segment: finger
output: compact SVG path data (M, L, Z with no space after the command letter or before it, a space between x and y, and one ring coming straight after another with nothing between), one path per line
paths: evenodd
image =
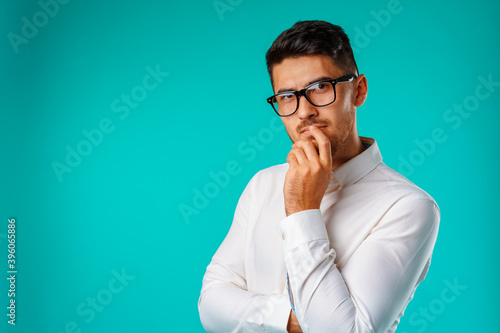
M320 157L318 151L315 146L311 140L302 140L297 142L297 146L301 147L305 153L306 156L309 161L319 161Z
M299 164L295 156L295 154L291 151L290 151L287 157L287 161L290 166L294 166Z
M329 165L331 165L332 161L331 150L331 145L329 140L327 136L319 129L314 126L310 126L310 131L313 136L316 140L318 144L319 149L319 153L320 159Z
M291 151L295 156L299 164L304 164L308 162L308 159L304 151L300 146L296 146L294 145Z

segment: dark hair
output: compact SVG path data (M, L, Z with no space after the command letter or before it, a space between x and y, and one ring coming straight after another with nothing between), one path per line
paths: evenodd
M340 26L332 24L328 22L319 20L312 20L310 21L298 21L290 28L284 31L278 36L269 49L266 54L266 60L268 72L271 79L271 83L273 83L272 72L273 66L280 63L286 58L293 58L308 55L326 55L330 57L335 65L348 74L359 74L351 46L348 37Z

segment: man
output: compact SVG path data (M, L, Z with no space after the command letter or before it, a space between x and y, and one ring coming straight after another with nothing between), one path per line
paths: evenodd
M208 332L394 332L408 303L412 299L417 286L426 277L437 236L440 217L439 208L431 196L382 162L381 154L374 138L358 136L356 125L356 108L363 104L367 95L367 79L359 74L348 39L341 27L322 21L299 21L276 39L265 56L274 94L268 101L282 121L293 144L285 163L259 171L250 181L239 199L230 230L207 268L198 304L202 324Z

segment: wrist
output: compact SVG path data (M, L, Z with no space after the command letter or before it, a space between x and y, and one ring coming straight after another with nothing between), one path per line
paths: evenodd
M319 209L319 206L316 207L316 205L308 207L296 207L288 208L285 204L285 208L286 216L287 216L300 212L308 210Z
M303 332L293 311L292 309L290 312L289 320L287 326L287 332L290 333L303 333Z

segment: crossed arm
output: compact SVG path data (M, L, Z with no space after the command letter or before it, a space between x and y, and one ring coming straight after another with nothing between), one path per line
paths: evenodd
M290 294L298 321L294 317L288 295L284 294L264 295L247 292L243 259L239 250L246 234L236 218L226 239L221 246L222 250L216 254L206 274L199 306L202 322L207 332L288 332L326 332L386 332L402 310L413 292L416 285L423 280L428 269L429 259L437 233L438 214L435 205L427 199L417 199L401 204L397 210L389 212L384 226L376 227L339 272L334 262L336 253L330 246L319 211L309 210L292 215L283 220L284 230L287 236L284 242L286 267L288 273ZM395 231L394 227L396 223L401 226ZM423 213L419 214L410 213L417 210Z
M301 188L312 194L320 192L323 182L329 183L328 159L309 163L308 151L313 160L311 148L303 148L298 145L291 150L302 150L303 154L299 157L291 152L287 160L290 166L285 183L284 192L287 217L280 222L280 228L285 237L283 244L288 280L289 295L283 294L262 295L248 292L246 287L243 246L245 239L251 188L249 183L238 203L231 229L207 269L199 302L200 317L207 332L247 332L252 331L275 332L386 332L404 308L418 283L423 280L428 269L439 222L439 212L436 204L427 198L415 198L398 202L385 214L383 223L378 224L351 257L341 271L335 265L336 252L330 245L324 222L313 195L305 195L293 192ZM329 147L317 131L313 130L319 146L319 158ZM304 177L310 178L317 177L314 181L304 182ZM320 188L307 188L308 184L315 184Z

